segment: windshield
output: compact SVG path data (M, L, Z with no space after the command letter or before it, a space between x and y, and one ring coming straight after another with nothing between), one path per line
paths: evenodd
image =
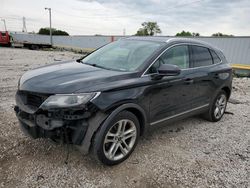
M162 46L162 43L158 42L145 41L127 40L121 40L109 44L101 48L87 56L83 59L82 60L83 63L88 64L99 67L108 69L124 71L136 71L139 67L139 66L143 64L146 59L148 58L157 50Z

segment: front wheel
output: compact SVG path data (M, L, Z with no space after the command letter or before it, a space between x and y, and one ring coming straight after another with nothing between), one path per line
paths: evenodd
M205 119L210 120L208 121L216 122L220 120L223 116L226 110L227 103L228 97L227 99L227 95L225 91L220 91L216 97L215 98L211 106L210 107L209 111L205 114L204 115Z
M94 153L98 159L103 163L107 165L115 165L120 163L128 158L133 151L137 143L140 133L140 129L139 122L136 116L132 113L128 111L123 111L118 114L107 124L104 123L100 129L95 136L93 147Z

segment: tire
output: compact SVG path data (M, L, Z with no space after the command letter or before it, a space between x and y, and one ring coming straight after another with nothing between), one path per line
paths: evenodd
M31 50L39 50L39 46L37 45L32 44L30 47Z
M209 121L214 122L216 122L220 120L223 116L226 110L227 103L228 99L227 95L225 91L221 90L217 95L213 101L210 107L209 111L204 114L203 113L203 117Z
M93 148L93 152L96 158L101 162L106 165L112 166L120 163L127 159L133 151L137 144L140 133L140 127L139 122L136 116L132 113L128 111L122 111L115 116L111 121L106 123L104 122L96 134L94 138Z

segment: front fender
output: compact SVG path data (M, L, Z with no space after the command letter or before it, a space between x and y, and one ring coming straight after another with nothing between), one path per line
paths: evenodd
M97 112L94 116L89 119L88 124L88 128L84 138L82 142L79 146L76 146L80 152L81 152L84 154L88 154L91 146L91 142L96 133L102 125L104 125L109 124L112 119L120 112L124 110L131 109L135 109L139 111L141 114L143 124L145 130L148 126L148 120L145 112L142 107L141 108L138 104L132 103L128 103L120 106L115 109L110 113L100 112L102 111Z

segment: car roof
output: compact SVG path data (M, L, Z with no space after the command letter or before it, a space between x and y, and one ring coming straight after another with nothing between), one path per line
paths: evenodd
M168 44L177 43L189 43L199 45L205 46L212 49L216 50L221 51L221 50L211 45L210 44L200 40L193 39L193 38L175 37L157 36L133 36L131 37L125 38L125 40L138 40L149 41L160 42L164 42Z

